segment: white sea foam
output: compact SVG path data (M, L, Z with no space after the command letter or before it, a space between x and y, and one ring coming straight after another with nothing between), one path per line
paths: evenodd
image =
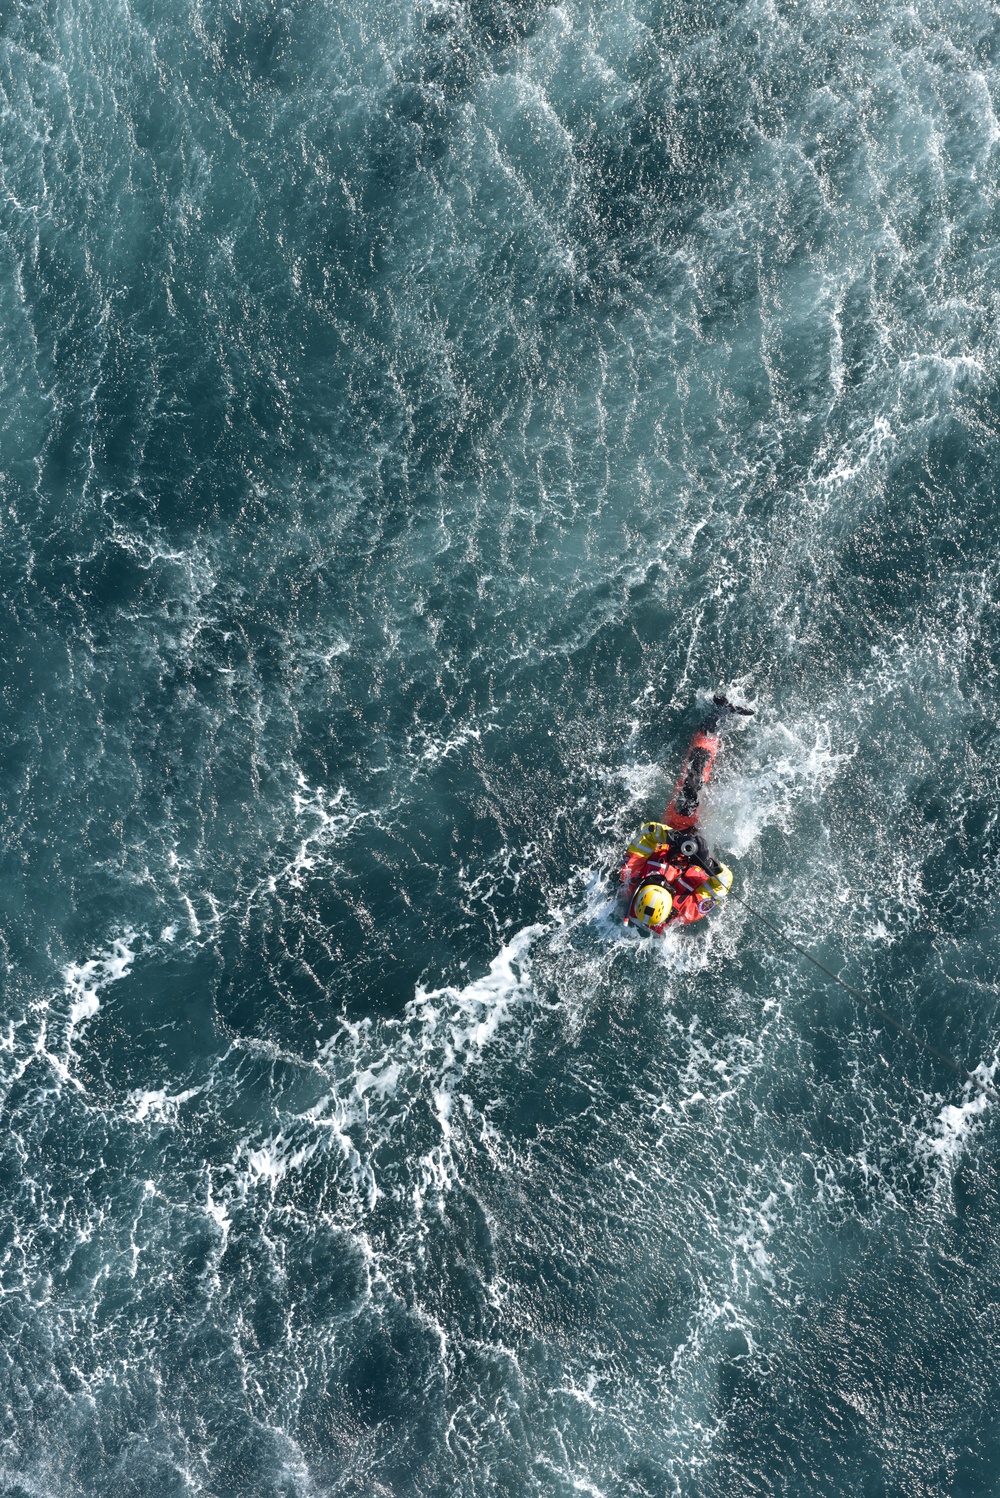
M64 992L70 1002L65 1037L65 1048L70 1051L76 1030L99 1011L101 993L110 985L128 976L137 953L132 944L139 939L137 932L127 931L119 938L114 939L108 949L82 963L70 963L63 971L65 985Z
M138 1123L153 1120L159 1122L175 1122L183 1105L204 1091L204 1086L197 1086L171 1094L164 1088L149 1090L137 1090L129 1094L126 1102L132 1109L132 1119Z
M991 1109L992 1102L983 1091L970 1089L971 1095L962 1103L947 1103L942 1106L928 1128L917 1131L914 1140L915 1156L936 1169L940 1187L947 1189L954 1171L974 1137L975 1127ZM979 1068L984 1081L992 1085L992 1071Z
M331 793L321 786L312 786L298 769L295 773L296 785L292 800L295 821L300 831L300 839L293 857L267 878L263 887L274 894L284 882L293 890L302 887L304 876L316 868L321 858L325 857L331 847L344 840L363 819L364 815L342 785Z
M827 789L850 758L847 752L833 748L828 724L820 719L798 725L771 722L743 740L740 768L732 770L721 760L721 773L706 795L700 825L710 844L729 851L736 857L744 856L768 824L784 825L803 800L817 800Z
M408 752L424 764L433 766L458 753L470 743L480 743L485 735L497 726L493 723L486 722L477 726L469 725L449 734L439 734L423 731L408 736Z
M735 900L700 931L646 943L620 928L604 874L676 766L642 763L638 726L728 662L756 666L761 716L727 744L705 804L704 831L782 904L782 923L864 959L928 918L934 861L911 843L954 831L956 878L984 890L995 815L991 625L996 583L967 550L985 543L997 326L991 244L997 82L987 7L811 9L755 4L728 13L431 4L263 8L223 25L207 6L150 31L126 5L109 46L103 7L15 8L1 44L7 321L2 525L34 679L8 721L18 743L4 796L18 840L56 833L76 929L96 933L63 988L14 972L0 1048L6 1094L7 1486L33 1493L230 1486L249 1458L260 1490L528 1487L609 1495L627 1487L708 1494L838 1473L845 1492L878 1475L893 1492L977 1484L990 1455L954 1442L956 1408L974 1434L985 1385L975 1332L995 1287L940 1208L959 1162L976 1171L984 1102L970 1093L894 1111L901 1086L792 959L759 941ZM316 1057L338 1003L365 1011L371 947L325 895L353 838L390 826L432 831L447 797L456 837L432 853L449 887L419 935L466 958L466 905L501 929L550 906L544 930L512 938L483 978L425 981L402 1018L346 1022ZM164 981L143 992L142 1035L119 1031L98 1099L80 1097L73 1054L125 966L102 934L118 919L159 932L169 968L238 1040L190 1034ZM321 1223L368 1251L342 1326L309 1304L329 1275L302 1252ZM990 923L951 912L940 946L980 974L984 1029L995 1019ZM526 809L587 822L581 873L525 824ZM55 901L32 901L25 859L25 942L36 955L65 936ZM903 704L911 728L868 774L865 743ZM485 860L470 827L484 802L513 846ZM946 1261L952 1292L930 1335L923 1293ZM140 247L145 273L118 299L120 245ZM566 791L588 736L603 780ZM423 685L448 703L440 728L419 726ZM313 937L329 964L299 1005ZM976 1212L989 1228L989 1171L981 1171ZM882 877L900 836L914 863ZM536 788L529 738L549 735ZM145 1411L141 1440L119 1439L134 1410ZM903 1327L916 1356L886 1360ZM45 267L74 264L71 295ZM508 778L508 734L525 773Z
M303 1168L321 1152L334 1151L346 1169L357 1214L353 1224L362 1225L383 1190L370 1150L360 1148L356 1138L359 1129L389 1128L401 1105L406 1115L422 1098L435 1122L438 1140L409 1164L410 1194L417 1231L429 1205L437 1211L458 1177L454 1116L456 1098L469 1068L478 1067L517 1008L534 998L530 974L530 950L546 928L535 924L518 932L494 958L487 973L463 988L418 989L402 1020L373 1030L368 1024L344 1027L354 1043L345 1054L343 1033L334 1036L317 1059L339 1074L338 1085L305 1113L296 1115L261 1143L246 1143L235 1160L239 1194L260 1184L275 1192L286 1176Z

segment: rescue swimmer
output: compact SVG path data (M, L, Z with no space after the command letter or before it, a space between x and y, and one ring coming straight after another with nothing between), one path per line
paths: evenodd
M719 723L731 714L750 715L753 709L736 706L723 697L714 697L714 707L699 726L690 743L683 768L662 821L645 824L629 849L620 874L628 909L623 922L659 936L670 926L689 925L704 918L727 896L734 880L731 869L716 860L697 830L699 798L709 780L719 746Z

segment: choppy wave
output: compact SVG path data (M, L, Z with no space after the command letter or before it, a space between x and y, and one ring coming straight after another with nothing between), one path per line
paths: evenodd
M344 7L198 0L15 2L0 17L0 570L4 619L0 1084L2 1490L14 1494L598 1494L605 1498L797 1493L987 1493L995 1470L993 1105L892 1036L753 923L751 905L985 1079L996 1066L997 633L997 16L984 4L547 5L493 0ZM700 703L721 686L744 694L758 716L728 735L704 821L750 903L654 946L620 927L613 900L617 860L635 825L661 810Z

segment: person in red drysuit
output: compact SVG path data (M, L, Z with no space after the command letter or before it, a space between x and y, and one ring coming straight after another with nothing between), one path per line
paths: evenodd
M723 697L715 697L713 710L706 716L691 740L683 769L662 821L645 824L628 850L620 875L628 906L625 923L660 936L668 925L690 924L703 918L727 895L734 879L731 870L716 860L696 829L700 794L709 779L719 745L718 726L723 717L736 713L747 715L753 710L734 706Z

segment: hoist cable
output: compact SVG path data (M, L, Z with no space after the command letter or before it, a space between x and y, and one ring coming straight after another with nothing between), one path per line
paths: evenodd
M767 930L848 992L857 1003L866 1008L898 1033L935 1058L964 1081L974 1085L991 1101L1000 1103L1000 1094L978 1074L967 1070L950 1056L912 1030L869 996L847 982L779 928L743 897L730 891L729 898L735 899L747 909Z

